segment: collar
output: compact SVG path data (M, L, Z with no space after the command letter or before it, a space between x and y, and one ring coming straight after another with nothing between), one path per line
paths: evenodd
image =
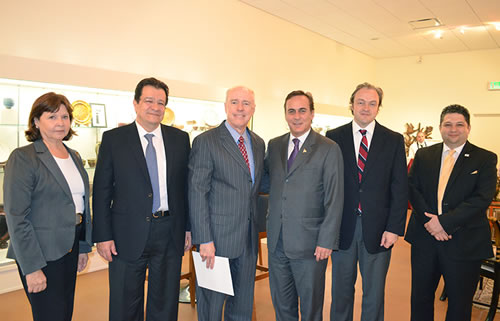
M454 149L456 153L455 154L457 158L459 156L465 145L465 143L460 146ZM443 141L443 156L446 152L446 155L451 149L452 148L448 147Z
M363 129L367 130L367 133L371 135L373 135L376 121L374 120L364 128L360 127L353 119L352 124L353 134L359 133L360 128L361 129Z
M245 142L248 142L249 140L248 129L246 128L243 134L238 133L227 121L224 121L224 123L229 132L236 143L238 143L239 137L242 136L243 136Z
M161 125L159 125L156 129L151 132L146 131L136 120L136 125L139 136L142 137L147 134L150 133L154 134L155 137L162 138Z
M293 136L290 132L289 139L289 144L291 143L293 144L292 140L295 138L299 139L300 143L300 145L304 143L311 131L311 127L307 132L302 135L298 137Z

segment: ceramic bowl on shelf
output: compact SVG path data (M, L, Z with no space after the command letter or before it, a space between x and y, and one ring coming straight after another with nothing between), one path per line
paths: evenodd
M89 159L87 160L89 167L93 168L94 166L95 168L96 163L96 159Z
M6 109L11 109L15 104L14 100L12 98L8 98L8 97L3 99L3 104Z

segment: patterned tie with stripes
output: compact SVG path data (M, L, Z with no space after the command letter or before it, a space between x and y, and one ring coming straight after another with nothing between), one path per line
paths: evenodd
M244 144L244 140L243 136L240 136L238 140L238 146L241 153L244 159L249 170L250 172L250 168L248 156L246 148Z
M362 137L359 149L358 160L357 167L358 165L358 172L359 182L361 183L362 178L368 154L368 143L366 135L367 131L366 129L361 129L359 130L362 135ZM361 203L359 202L357 211L360 216L362 212L361 206Z

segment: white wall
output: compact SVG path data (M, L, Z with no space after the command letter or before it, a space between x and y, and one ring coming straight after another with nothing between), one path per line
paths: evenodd
M301 89L311 91L319 104L321 113L345 114L345 109L332 106L346 106L349 94L358 82L375 79L375 62L372 58L235 0L204 1L200 0L172 1L149 0L141 1L104 1L90 0L83 2L55 0L51 1L3 2L0 14L0 29L2 33L0 44L0 77L57 82L131 91L142 75L163 78L170 86L174 96L223 101L226 88L241 84L251 87L256 91L257 109L253 128L267 140L286 131L282 108L284 98L290 90Z
M500 140L496 131L500 124L500 117L476 117L472 114L485 113L489 114L496 113L500 114L500 91L487 91L487 82L500 80L500 49L479 51L423 56L422 62L418 63L418 57L411 57L376 60L376 73L377 83L385 90L384 107L381 111L378 118L381 122L387 123L397 130L403 132L405 123L410 122L416 125L420 122L424 125L430 125L434 127L433 138L441 139L438 128L440 112L445 106L456 103L463 105L468 108L471 114L471 132L469 138L471 142L500 154Z

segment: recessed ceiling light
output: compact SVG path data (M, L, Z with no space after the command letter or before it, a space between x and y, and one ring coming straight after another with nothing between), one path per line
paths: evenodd
M465 27L461 26L463 27L460 27L460 33L465 34Z
M434 37L437 39L442 39L442 37L443 31L438 29L438 30L433 31L434 33Z

